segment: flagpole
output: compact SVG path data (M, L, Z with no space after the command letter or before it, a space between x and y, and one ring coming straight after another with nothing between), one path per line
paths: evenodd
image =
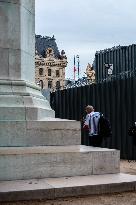
M75 74L76 70L75 61L75 54L74 57L74 82L75 80Z
M76 58L77 58L78 66L78 80L79 78L80 69L79 71L80 64L78 63L80 63L79 59L79 55L77 55Z

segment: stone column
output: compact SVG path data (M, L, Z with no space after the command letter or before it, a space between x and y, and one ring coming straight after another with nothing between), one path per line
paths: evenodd
M0 57L1 55L0 62L0 79L17 80L25 80L30 82L34 82L34 57L35 51L34 53L35 45L35 20L34 22L35 14L35 1L33 0L6 0L2 1L0 0Z
M41 95L40 88L34 84L35 72L34 64L35 46L35 0L0 0L0 120L37 120L42 118L45 116L54 116L54 113L51 109L46 99Z

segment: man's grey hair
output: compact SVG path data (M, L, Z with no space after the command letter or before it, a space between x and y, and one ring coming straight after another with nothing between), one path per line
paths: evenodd
M91 105L87 105L85 109L90 109L88 110L94 111L94 107Z

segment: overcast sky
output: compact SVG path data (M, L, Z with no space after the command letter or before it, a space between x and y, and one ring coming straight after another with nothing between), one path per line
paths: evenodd
M87 63L92 63L95 55L96 49L97 51L114 46L121 45L127 45L136 43L136 0L36 0L36 34L38 34L51 37L55 35L57 45L60 51L64 49L68 58L68 65L66 69L66 77L73 78L73 56L78 54L80 57L80 68L82 77L86 69Z

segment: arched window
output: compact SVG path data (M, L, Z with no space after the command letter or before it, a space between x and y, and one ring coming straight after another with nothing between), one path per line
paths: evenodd
M51 76L51 69L48 69L48 76Z
M39 75L43 75L43 68L39 68Z

